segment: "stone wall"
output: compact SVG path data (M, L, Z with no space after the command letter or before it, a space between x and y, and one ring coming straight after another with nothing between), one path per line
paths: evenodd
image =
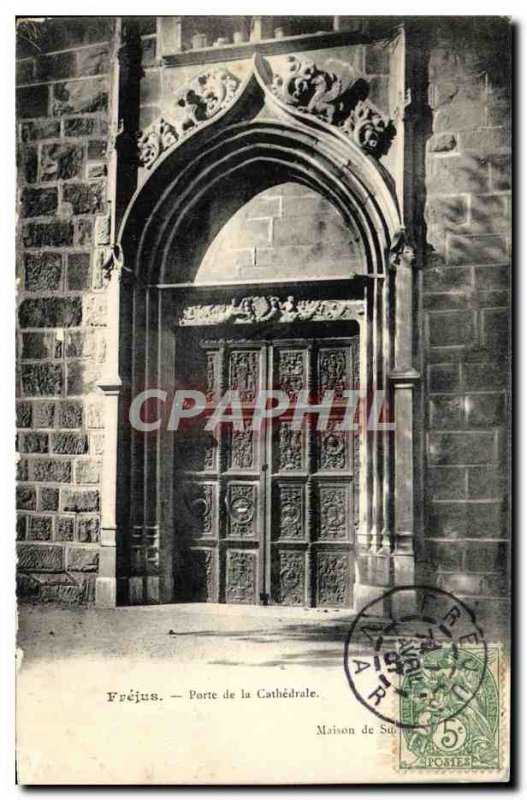
M433 115L433 133L427 145L426 210L428 252L424 273L424 331L426 352L427 482L426 535L434 582L457 595L470 597L473 606L479 598L493 598L493 614L509 591L508 576L507 437L511 267L510 258L511 199L510 184L511 155L510 150L511 94L509 26L495 19L490 22L470 20L439 28L429 67L429 94Z
M72 18L43 23L23 24L18 30L17 112L19 201L18 268L19 331L18 336L17 417L19 458L17 491L19 592L21 597L91 603L98 561L101 456L103 449L103 422L95 383L105 356L105 298L101 278L93 264L94 225L107 211L106 183L108 133L109 71L114 18Z
M234 214L212 242L196 274L196 282L217 281L287 279L306 277L344 277L363 270L358 246L353 240L353 236L332 204L314 191L297 183L287 182L270 188L258 194Z
M17 491L20 597L91 603L98 562L101 457L104 449L104 425L96 382L105 358L105 289L94 260L94 231L107 212L107 158L113 18L60 18L20 30L17 73L17 121L19 188L18 262L17 266L19 307L17 405L19 479ZM425 546L418 551L425 579L485 606L491 597L493 610L506 609L509 511L508 506L508 441L510 290L510 46L508 24L473 18L434 23L429 70L429 100L433 113L433 129L426 148L426 256L423 268L423 325L425 396ZM289 266L283 247L307 248L316 260L313 224L328 223L344 253L338 269L355 268L356 252L321 199L289 185L268 190L246 205L235 222L243 240L248 228L258 229L259 242L251 246L247 273L257 278L258 260L266 254L276 259L276 270ZM200 70L198 65L162 70L156 58L155 18L140 19L144 74L141 84L141 127L155 119L174 87ZM349 57L370 79L373 100L388 111L389 55L385 46L357 45ZM232 268L239 266L220 236L217 254ZM249 61L233 62L228 67L244 75ZM336 48L331 57L344 58L344 48ZM310 57L321 60L323 53L309 52Z

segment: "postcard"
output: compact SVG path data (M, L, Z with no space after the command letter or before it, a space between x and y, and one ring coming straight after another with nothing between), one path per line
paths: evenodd
M511 577L510 502L511 152L512 22L501 16L77 16L17 17L17 206L17 781L23 785L220 785L501 783L510 781Z

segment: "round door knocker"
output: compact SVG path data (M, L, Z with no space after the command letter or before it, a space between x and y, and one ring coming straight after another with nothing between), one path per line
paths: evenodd
M234 521L240 524L247 524L252 520L254 513L254 503L249 498L243 497L238 497L227 503L227 509L230 516Z

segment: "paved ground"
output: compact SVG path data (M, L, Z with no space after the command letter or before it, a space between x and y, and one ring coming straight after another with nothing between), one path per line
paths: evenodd
M349 611L326 611L319 609L301 609L200 604L178 605L102 609L23 605L19 608L18 643L28 661L96 656L115 659L141 657L175 659L179 662L197 662L212 664L280 667L287 665L326 667L342 661L344 644L353 616Z

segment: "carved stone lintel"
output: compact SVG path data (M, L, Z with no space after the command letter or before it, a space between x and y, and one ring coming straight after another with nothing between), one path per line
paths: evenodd
M207 71L198 75L185 87L178 92L172 102L166 109L163 115L156 120L140 134L138 143L140 163L149 169L165 150L188 135L194 129L213 117L230 104L236 95L241 80L224 68Z
M215 325L227 323L238 324L264 323L269 321L289 323L293 322L349 320L356 319L360 311L360 303L353 300L297 300L291 295L284 302L275 296L255 296L242 298L239 302L232 298L231 304L218 304L194 305L185 307L179 322L179 326Z

